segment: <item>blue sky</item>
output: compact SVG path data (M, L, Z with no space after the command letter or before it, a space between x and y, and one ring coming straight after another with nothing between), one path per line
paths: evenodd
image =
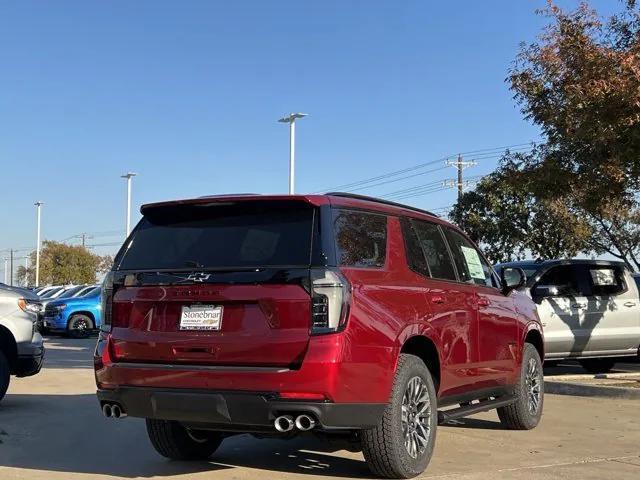
M134 209L149 201L232 192L287 192L288 128L275 120L293 110L311 114L297 125L297 191L306 192L322 190L466 151L527 142L538 138L538 129L523 120L504 81L521 41L533 40L545 21L533 13L544 1L330 1L314 2L292 1L10 1L0 0L0 155L3 206L0 210L0 249L35 246L35 200L43 200L43 238L61 240L83 232L94 233L93 244L117 242L124 227L125 183L118 177L129 169L140 174L134 181ZM357 192L380 196L396 190L453 177L452 169ZM454 202L452 189L405 200L423 208L438 208ZM491 157L464 173L471 176L491 172L497 161ZM595 7L614 8L614 2L600 1ZM109 245L97 251L114 251Z

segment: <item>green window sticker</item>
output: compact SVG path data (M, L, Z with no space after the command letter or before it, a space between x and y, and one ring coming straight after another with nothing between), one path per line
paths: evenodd
M475 279L480 279L485 280L486 278L482 264L478 252L473 248L462 246L461 245L461 249L465 259L469 272L470 276Z

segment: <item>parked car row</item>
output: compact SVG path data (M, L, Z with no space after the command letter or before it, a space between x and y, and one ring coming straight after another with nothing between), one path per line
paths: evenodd
M93 284L54 286L41 287L33 292L39 297L32 307L37 313L37 328L44 333L53 332L66 334L72 337L80 338L86 336L92 331L99 328L101 320L100 309L100 286Z
M87 336L94 330L100 327L101 323L101 311L100 296L101 290L100 286L91 286L82 290L71 296L62 295L62 297L49 301L42 312L42 325L46 332L63 333L75 338L83 338Z
M144 205L142 219L117 255L101 289L50 287L34 299L18 293L8 294L7 312L31 327L30 348L13 356L11 336L0 337L0 351L8 351L5 371L0 356L0 376L37 374L42 362L43 342L35 328L35 304L44 328L82 337L95 328L100 328L94 359L98 401L104 416L112 418L137 417L146 419L148 437L159 454L176 460L208 459L227 437L242 433L289 438L309 431L362 451L373 473L386 478L411 478L423 472L431 460L438 424L495 408L505 428L524 430L535 428L542 417L544 398L543 360L578 358L589 371L606 371L617 357L637 356L640 345L640 299L636 281L622 263L579 260L510 263L493 267L461 230L429 212L379 199L341 193L322 195L269 196L251 195L212 197ZM15 368L21 357L28 369Z
M571 260L554 260L538 262L529 261L505 263L495 266L498 272L505 268L522 268L528 277L524 290L534 301L543 326L545 338L545 361L555 361L565 359L576 359L590 373L603 373L611 370L616 362L625 357L638 358L640 342L640 275L633 276L623 262L575 259Z

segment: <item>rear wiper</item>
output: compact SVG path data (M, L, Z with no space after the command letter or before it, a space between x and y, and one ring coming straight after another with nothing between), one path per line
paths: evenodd
M185 265L189 267L198 268L202 268L205 266L197 261L193 260L187 260L186 262L185 260Z

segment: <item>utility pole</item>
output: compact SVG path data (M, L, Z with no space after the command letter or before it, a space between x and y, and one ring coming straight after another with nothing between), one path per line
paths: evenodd
M128 238L130 232L131 210L131 198L132 178L138 174L132 172L128 172L120 177L127 179L127 201L126 218L126 222L125 239Z
M44 202L38 201L34 204L37 208L37 233L36 256L36 262L35 283L35 287L39 287L39 280L40 258L40 253L41 241L40 243L41 235L41 208Z
M9 285L13 286L13 281L14 261L14 252L12 248L10 250L10 276Z
M8 264L8 260L5 256L4 261L4 283L7 284L8 284L8 269L7 262Z
M457 171L457 181L454 186L457 186L458 194L458 200L462 196L464 187L469 185L469 182L464 183L463 176L463 171L465 168L477 165L477 162L473 160L468 161L464 161L462 155L459 154L456 160L447 160L445 165L456 167ZM446 183L445 181L445 186L452 186L453 180L450 184L448 180Z
M295 123L296 119L303 118L309 114L301 113L292 113L278 120L281 123L288 123L289 125L290 138L289 153L289 189L288 191L289 195L293 195L295 190Z

